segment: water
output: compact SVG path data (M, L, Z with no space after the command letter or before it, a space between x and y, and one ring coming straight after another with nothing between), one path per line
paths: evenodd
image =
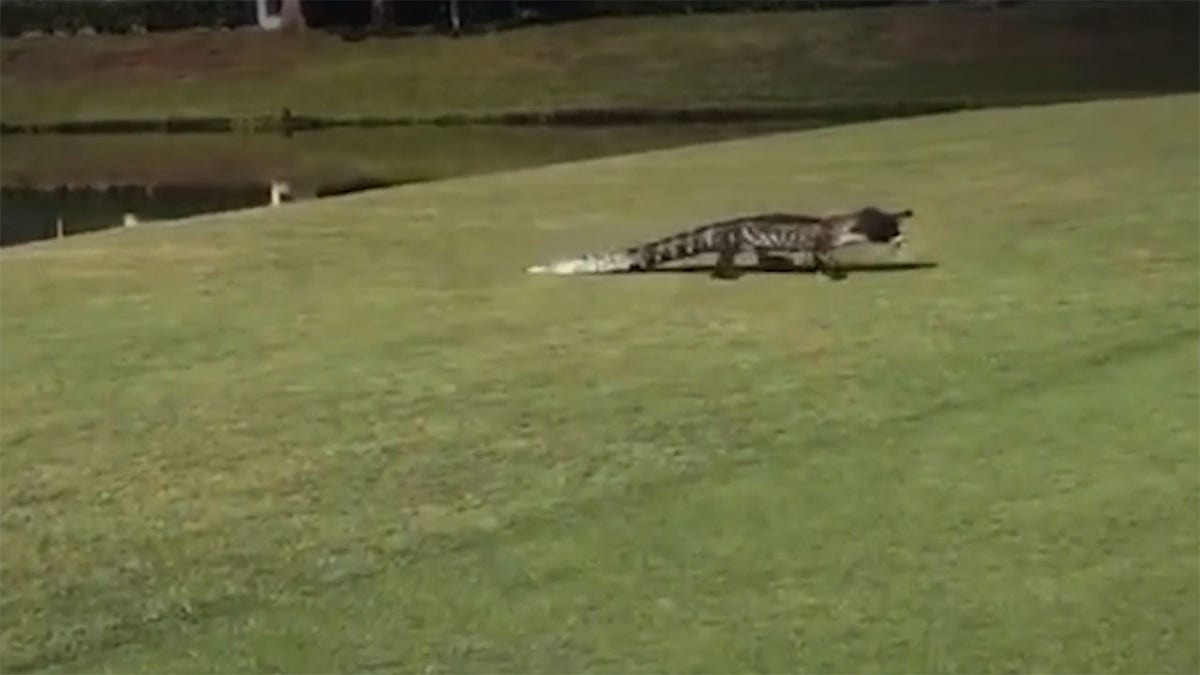
M814 123L653 124L604 128L409 127L388 129L336 129L299 134L288 138L272 135L190 134L17 135L4 137L0 180L0 247L59 236L59 220L63 236L124 225L130 216L139 223L270 204L274 181L289 186L291 199L302 200L372 188L528 167L811 127Z
M235 209L261 205L269 199L270 185L235 185L171 184L150 185L129 184L106 186L64 186L48 189L29 187L0 187L0 247L59 236L60 219L62 234L66 236L124 225L126 213L140 220L157 220L177 218L203 212Z

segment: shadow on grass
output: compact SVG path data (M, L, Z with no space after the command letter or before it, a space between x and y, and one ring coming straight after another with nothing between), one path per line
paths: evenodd
M938 268L938 263L930 261L913 261L915 262L843 265L839 268L848 275L860 273L900 272ZM700 274L713 275L716 270L715 264L699 264L664 267L647 270L635 270L616 272L612 274ZM816 269L810 266L778 266L745 265L733 267L737 277L750 273L783 274L817 274Z

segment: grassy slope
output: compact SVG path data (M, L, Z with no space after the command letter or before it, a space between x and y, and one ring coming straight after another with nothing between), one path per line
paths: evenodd
M228 672L237 670L626 671L921 671L1194 672L1200 667L1197 543L1197 117L1200 100L1190 96L934 117L752 139L389 190L297 206L200 218L188 225L106 233L6 251L2 259L3 656L5 668L56 663L64 671ZM834 208L868 201L915 207L914 254L939 261L936 270L855 275L836 285L804 275L750 275L733 284L687 274L565 279L522 275L526 263L749 210Z
M4 119L9 122L199 114L248 115L275 114L284 104L309 115L402 115L568 106L753 104L909 100L971 97L989 102L1091 96L1101 93L1195 90L1196 12L1184 3L1168 3L1167 10L1142 3L1094 3L1035 3L994 13L938 7L742 15L593 20L462 39L424 37L351 43L317 33L298 41L253 33L192 34L4 41L0 89Z

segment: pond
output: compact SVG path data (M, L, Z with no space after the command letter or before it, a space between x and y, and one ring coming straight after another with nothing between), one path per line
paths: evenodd
M386 186L428 181L814 127L817 121L713 124L662 124L604 127L402 127L378 129L335 129L307 132L288 137L266 134L42 134L5 136L0 169L0 247L139 222L183 217L208 212L254 207L271 203L274 184L277 198L301 200Z

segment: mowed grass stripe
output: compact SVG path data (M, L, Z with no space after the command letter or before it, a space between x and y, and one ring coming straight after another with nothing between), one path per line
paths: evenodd
M267 667L301 651L296 625L322 632L330 620L381 645L312 638L328 656L314 666L354 668L358 658L485 667L524 658L495 648L447 653L451 624L432 622L396 651L397 632L374 633L329 599L341 591L354 603L424 564L466 569L487 540L551 546L539 533L589 525L649 541L678 535L645 519L625 534L605 511L669 509L683 493L703 503L731 480L813 459L804 449L819 440L823 483L798 482L771 499L818 500L841 481L849 510L862 491L966 411L981 410L1033 450L1068 438L1019 421L1031 413L1013 401L1080 379L1096 383L1075 411L1059 400L1077 438L1056 459L1116 491L1134 475L1177 477L1166 495L1191 488L1195 375L1175 352L1151 350L1158 340L1195 340L1198 237L1196 96L1153 99L942 116L716 144L411 187L74 239L0 254L0 377L5 667L143 664L147 670L169 669L168 646L195 651L188 669L229 665L201 639L276 605L306 608L282 636L249 627L233 658ZM939 263L930 270L856 275L835 285L803 275L752 275L728 284L689 274L567 279L530 278L521 269L549 257L660 236L686 224L753 210L836 208L867 202L916 208L913 255ZM623 633L603 626L583 631L592 642L556 659L641 664L652 670L686 669L693 648L682 632L646 633L666 651L610 646ZM1187 664L1194 653L1186 638L1149 629L1132 634L1127 663ZM1005 460L1013 442L979 424L955 432L956 442ZM1122 372L1172 363L1174 381L1091 379L1089 368L1107 359ZM1181 586L1174 603L1159 594L1122 612L1161 611L1188 626L1195 586ZM1050 460L1017 454L1008 473L979 477L981 499L1024 489L1003 477ZM547 615L567 622L581 590L550 585L536 594ZM503 589L485 568L480 588L429 585L452 607ZM1057 663L1086 665L1115 655L1067 641ZM859 590L832 567L815 582L833 597ZM1162 531L1195 538L1187 509L1162 515ZM837 662L839 652L810 643L794 664ZM864 545L856 536L834 534L821 545L845 557ZM1064 636L1066 618L1049 613L1027 635ZM1091 470L1095 446L1116 448L1128 459ZM910 429L881 460L874 435ZM687 533L703 548L727 535L697 526ZM1038 665L999 640L993 657ZM749 551L773 531L749 528L738 543ZM1077 551L1098 561L1121 558L1099 545ZM524 643L533 653L548 636L533 624ZM1191 574L1187 561L1171 557L1162 574ZM950 646L945 662L979 663ZM487 627L470 634L494 643L503 633ZM1166 474L1160 451L1185 462ZM600 560L598 579L625 568ZM1162 658L1147 649L1152 634L1163 639ZM1122 353L1150 350L1127 366ZM727 670L752 667L730 655ZM1107 418L1130 435L1110 434Z
M1186 673L1197 649L1179 649L1200 626L1195 597L1195 536L1171 524L1196 508L1195 425L1180 424L1196 403L1195 363L1194 330L1122 349L1062 379L1050 374L1027 396L1001 395L925 419L796 438L793 451L748 464L714 466L702 481L643 484L538 518L371 575L304 592L281 608L206 617L198 632L154 647L121 649L104 664L119 672L152 668L191 672L261 671L318 672L375 668L461 672L603 670L640 673L669 662L671 670L991 672L1022 670ZM1165 411L1137 392L1158 387L1176 403ZM1117 405L1152 424L1131 427L1111 414ZM1075 449L1081 431L1096 442L1083 466ZM1054 633L1035 639L1026 627L1048 617ZM1125 392L1097 405L1094 389ZM855 471L848 471L841 454L854 454ZM1108 476L1125 472L1129 480L1114 484ZM222 645L240 645L214 660ZM1131 604L1148 607L1145 614L1129 612Z

